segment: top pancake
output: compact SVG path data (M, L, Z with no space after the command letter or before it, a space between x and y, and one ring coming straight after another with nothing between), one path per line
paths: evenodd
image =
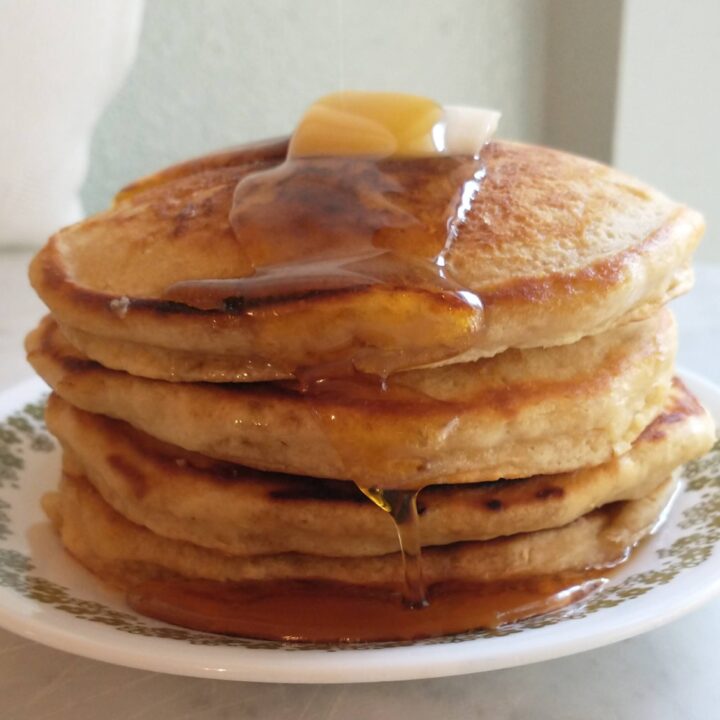
M279 164L284 154L283 142L245 148L193 161L165 171L123 191L112 208L55 234L31 264L31 281L68 337L81 350L104 366L154 378L174 380L255 381L288 377L301 368L353 360L359 350L402 351L408 368L435 346L452 345L465 332L463 314L438 295L385 285L271 298L255 306L225 310L200 310L161 299L168 286L182 280L245 277L251 272L241 243L232 232L228 218L234 187L247 173ZM549 149L497 141L485 149L486 178L459 235L445 258L451 274L460 284L482 297L486 320L471 349L441 362L455 362L493 355L509 347L522 348L563 345L646 315L691 284L688 261L704 227L700 216L628 176L600 164ZM417 205L433 204L431 181L411 201ZM407 320L421 316L424 332Z

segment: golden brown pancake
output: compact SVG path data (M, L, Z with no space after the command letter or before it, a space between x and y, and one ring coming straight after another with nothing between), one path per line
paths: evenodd
M63 444L66 473L84 476L110 506L134 523L148 527L154 534L237 555L297 552L309 554L339 556L381 555L397 551L397 536L392 522L353 483L259 472L241 466L211 460L155 440L122 422L78 410L53 394L46 409L47 425ZM640 499L658 486L681 464L709 450L714 440L714 426L708 414L678 379L661 414L646 428L628 452L604 464L567 473L491 483L431 486L423 490L419 497L421 543L426 546L478 540L563 526L607 503Z
M167 288L180 280L247 277L252 271L240 240L233 233L227 218L236 182L254 170L272 167L282 159L283 145L256 146L198 160L160 173L121 193L113 208L56 233L31 264L31 282L69 338L89 356L110 367L165 380L254 381L288 377L303 368L353 360L360 351L401 352L408 368L438 349L441 362L459 362L496 354L508 348L546 347L567 344L646 315L691 285L688 261L704 227L700 216L636 180L603 165L553 150L498 141L485 149L486 178L459 236L446 256L448 271L460 284L483 298L486 323L469 350L458 344L468 331L462 310L439 295L388 284L269 298L258 304L206 311L162 299ZM437 202L431 177L407 201L422 209ZM423 318L424 333L416 332L418 316Z
M162 537L126 519L110 507L84 478L65 473L58 492L45 495L43 505L70 553L103 579L122 588L127 588L149 579L178 576L223 581L315 579L355 583L366 587L376 585L399 586L402 582L402 563L399 553L369 557L331 557L293 553L249 556L233 555ZM426 548L423 553L423 570L428 583L451 580L474 581L493 581L587 569L616 563L623 559L629 549L650 531L658 520L676 486L675 481L667 481L642 499L607 505L563 527L481 542L473 542Z
M387 391L348 381L324 383L310 395L278 383L227 384L191 383L170 384L107 369L86 358L63 338L56 325L48 318L27 339L30 363L62 398L81 409L123 420L160 440L206 455L264 470L355 481L368 486L411 488L433 483L475 482L563 472L608 461L615 454L623 452L662 409L670 386L675 350L675 327L671 312L664 310L645 320L557 348L509 351L493 358L391 376Z
M617 564L656 525L678 485L673 471L712 446L714 430L709 414L673 375L676 344L675 320L663 304L692 285L690 258L704 228L700 215L614 169L554 150L505 142L493 142L482 150L483 174L475 157L302 157L283 164L288 143L281 139L199 158L140 180L119 193L110 209L55 234L31 263L30 281L52 312L26 340L29 361L53 389L46 421L63 446L63 475L58 491L44 496L44 507L70 553L104 580L129 590L148 580L205 580L211 584L269 580L262 593L325 581L403 590L407 601L419 602L434 583L469 585L530 579L540 587L567 572L589 579L595 569ZM148 584L151 605L130 605L151 615L180 585ZM398 524L367 498L385 502ZM238 612L229 600L222 611Z

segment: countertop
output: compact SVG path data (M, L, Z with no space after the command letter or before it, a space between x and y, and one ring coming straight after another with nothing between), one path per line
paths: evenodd
M456 720L472 718L554 720L671 720L707 720L720 714L717 650L720 646L720 599L661 629L604 648L553 661L502 671L433 680L346 685L279 685L184 678L124 668L69 655L0 630L0 718L10 720L108 720L260 718L276 720L380 719L399 718ZM680 324L679 364L720 384L720 265L698 266L696 287L691 294L672 303ZM0 390L33 375L22 354L22 338L44 311L25 281L29 252L0 252Z

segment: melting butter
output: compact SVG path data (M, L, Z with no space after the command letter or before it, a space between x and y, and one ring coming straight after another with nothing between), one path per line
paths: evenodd
M295 130L290 143L288 158L332 156L405 157L420 157L436 155L476 155L495 132L500 116L497 111L461 106L442 106L433 100L410 94L346 91L325 96L309 107Z

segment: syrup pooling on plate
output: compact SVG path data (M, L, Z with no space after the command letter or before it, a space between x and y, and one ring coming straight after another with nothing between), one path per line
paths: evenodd
M420 610L409 609L397 592L386 588L359 587L330 582L302 581L223 583L210 581L173 579L148 581L130 590L128 596L129 604L141 614L174 624L207 632L222 633L269 640L328 643L337 642L375 642L395 640L407 641L465 632L480 628L493 628L562 609L586 599L606 583L606 571L597 570L581 574L571 573L490 583L449 582L432 585L428 590L428 604Z
M247 277L227 280L209 279L176 283L166 291L164 298L203 309L249 313L274 303L323 295L389 293L411 297L415 313L389 337L378 337L376 342L367 342L314 368L296 368L292 371L344 467L352 468L352 461L334 440L337 418L324 410L314 395L327 389L322 384L331 376L354 384L370 375L380 379L369 388L374 401L387 392L386 378L396 371L448 359L470 348L483 327L482 299L454 279L447 266L447 256L461 231L480 188L484 172L479 153L498 119L469 109L464 113L415 96L371 93L341 93L321 99L306 112L292 137L285 163L247 175L236 186L229 220L253 273ZM398 535L405 576L405 602L413 608L426 605L416 500L417 492L368 487L362 478L353 478L366 495L392 516ZM428 308L441 309L441 322L430 326Z

